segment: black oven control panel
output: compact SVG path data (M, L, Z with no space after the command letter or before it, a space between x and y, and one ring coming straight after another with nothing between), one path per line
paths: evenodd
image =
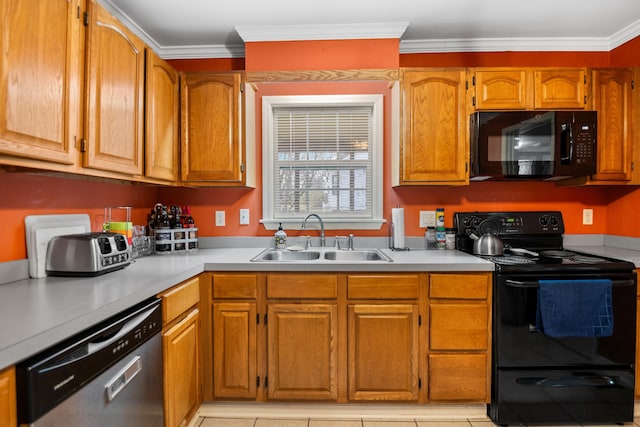
M564 225L561 212L557 211L546 211L528 212L458 212L454 214L454 226L458 235L481 234L489 233L501 236L514 235L555 235L564 233Z

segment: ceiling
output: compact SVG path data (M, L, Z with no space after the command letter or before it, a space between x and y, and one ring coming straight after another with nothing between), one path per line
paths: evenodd
M181 0L98 0L164 58L244 57L244 42L253 41L371 38L400 38L400 53L475 51L608 51L640 35L640 0L534 0L398 0L379 2L368 0L326 0L315 2L300 0Z

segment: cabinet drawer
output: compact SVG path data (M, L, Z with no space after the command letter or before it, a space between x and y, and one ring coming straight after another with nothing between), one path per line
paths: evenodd
M193 306L199 302L199 277L196 277L187 281L172 288L168 291L160 294L162 301L162 308L163 324L165 325L169 323Z
M258 279L256 274L213 274L213 299L253 299L257 298L257 283Z
M488 346L488 331L489 327L488 316L488 306L484 304L430 304L430 350L486 350Z
M333 299L337 298L338 286L338 279L337 275L331 274L269 274L267 277L267 298L274 299L295 299L299 298L320 299Z
M419 276L416 274L408 274L406 275L349 275L347 285L349 299L418 299Z
M487 402L488 393L487 366L487 356L483 354L433 354L428 357L429 364L428 368L429 400L454 401L461 401L466 400Z
M490 284L491 274L430 274L430 289L429 294L431 298L471 299L487 299Z

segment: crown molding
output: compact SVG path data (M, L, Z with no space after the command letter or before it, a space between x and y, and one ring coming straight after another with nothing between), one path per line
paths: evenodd
M317 40L375 39L395 38L399 39L406 30L409 24L408 22L392 22L386 23L346 24L311 25L268 25L246 26L236 26L235 29L243 40L245 42Z
M400 42L400 53L435 53L458 52L487 52L510 51L608 51L610 47L610 38L478 38L476 39L449 39L409 40Z

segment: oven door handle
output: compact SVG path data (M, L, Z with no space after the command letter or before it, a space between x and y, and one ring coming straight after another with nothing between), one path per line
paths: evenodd
M508 286L518 288L535 288L539 287L538 281L519 281L510 279L506 279L504 283ZM632 278L627 280L612 280L612 286L631 286L635 284L635 282Z

